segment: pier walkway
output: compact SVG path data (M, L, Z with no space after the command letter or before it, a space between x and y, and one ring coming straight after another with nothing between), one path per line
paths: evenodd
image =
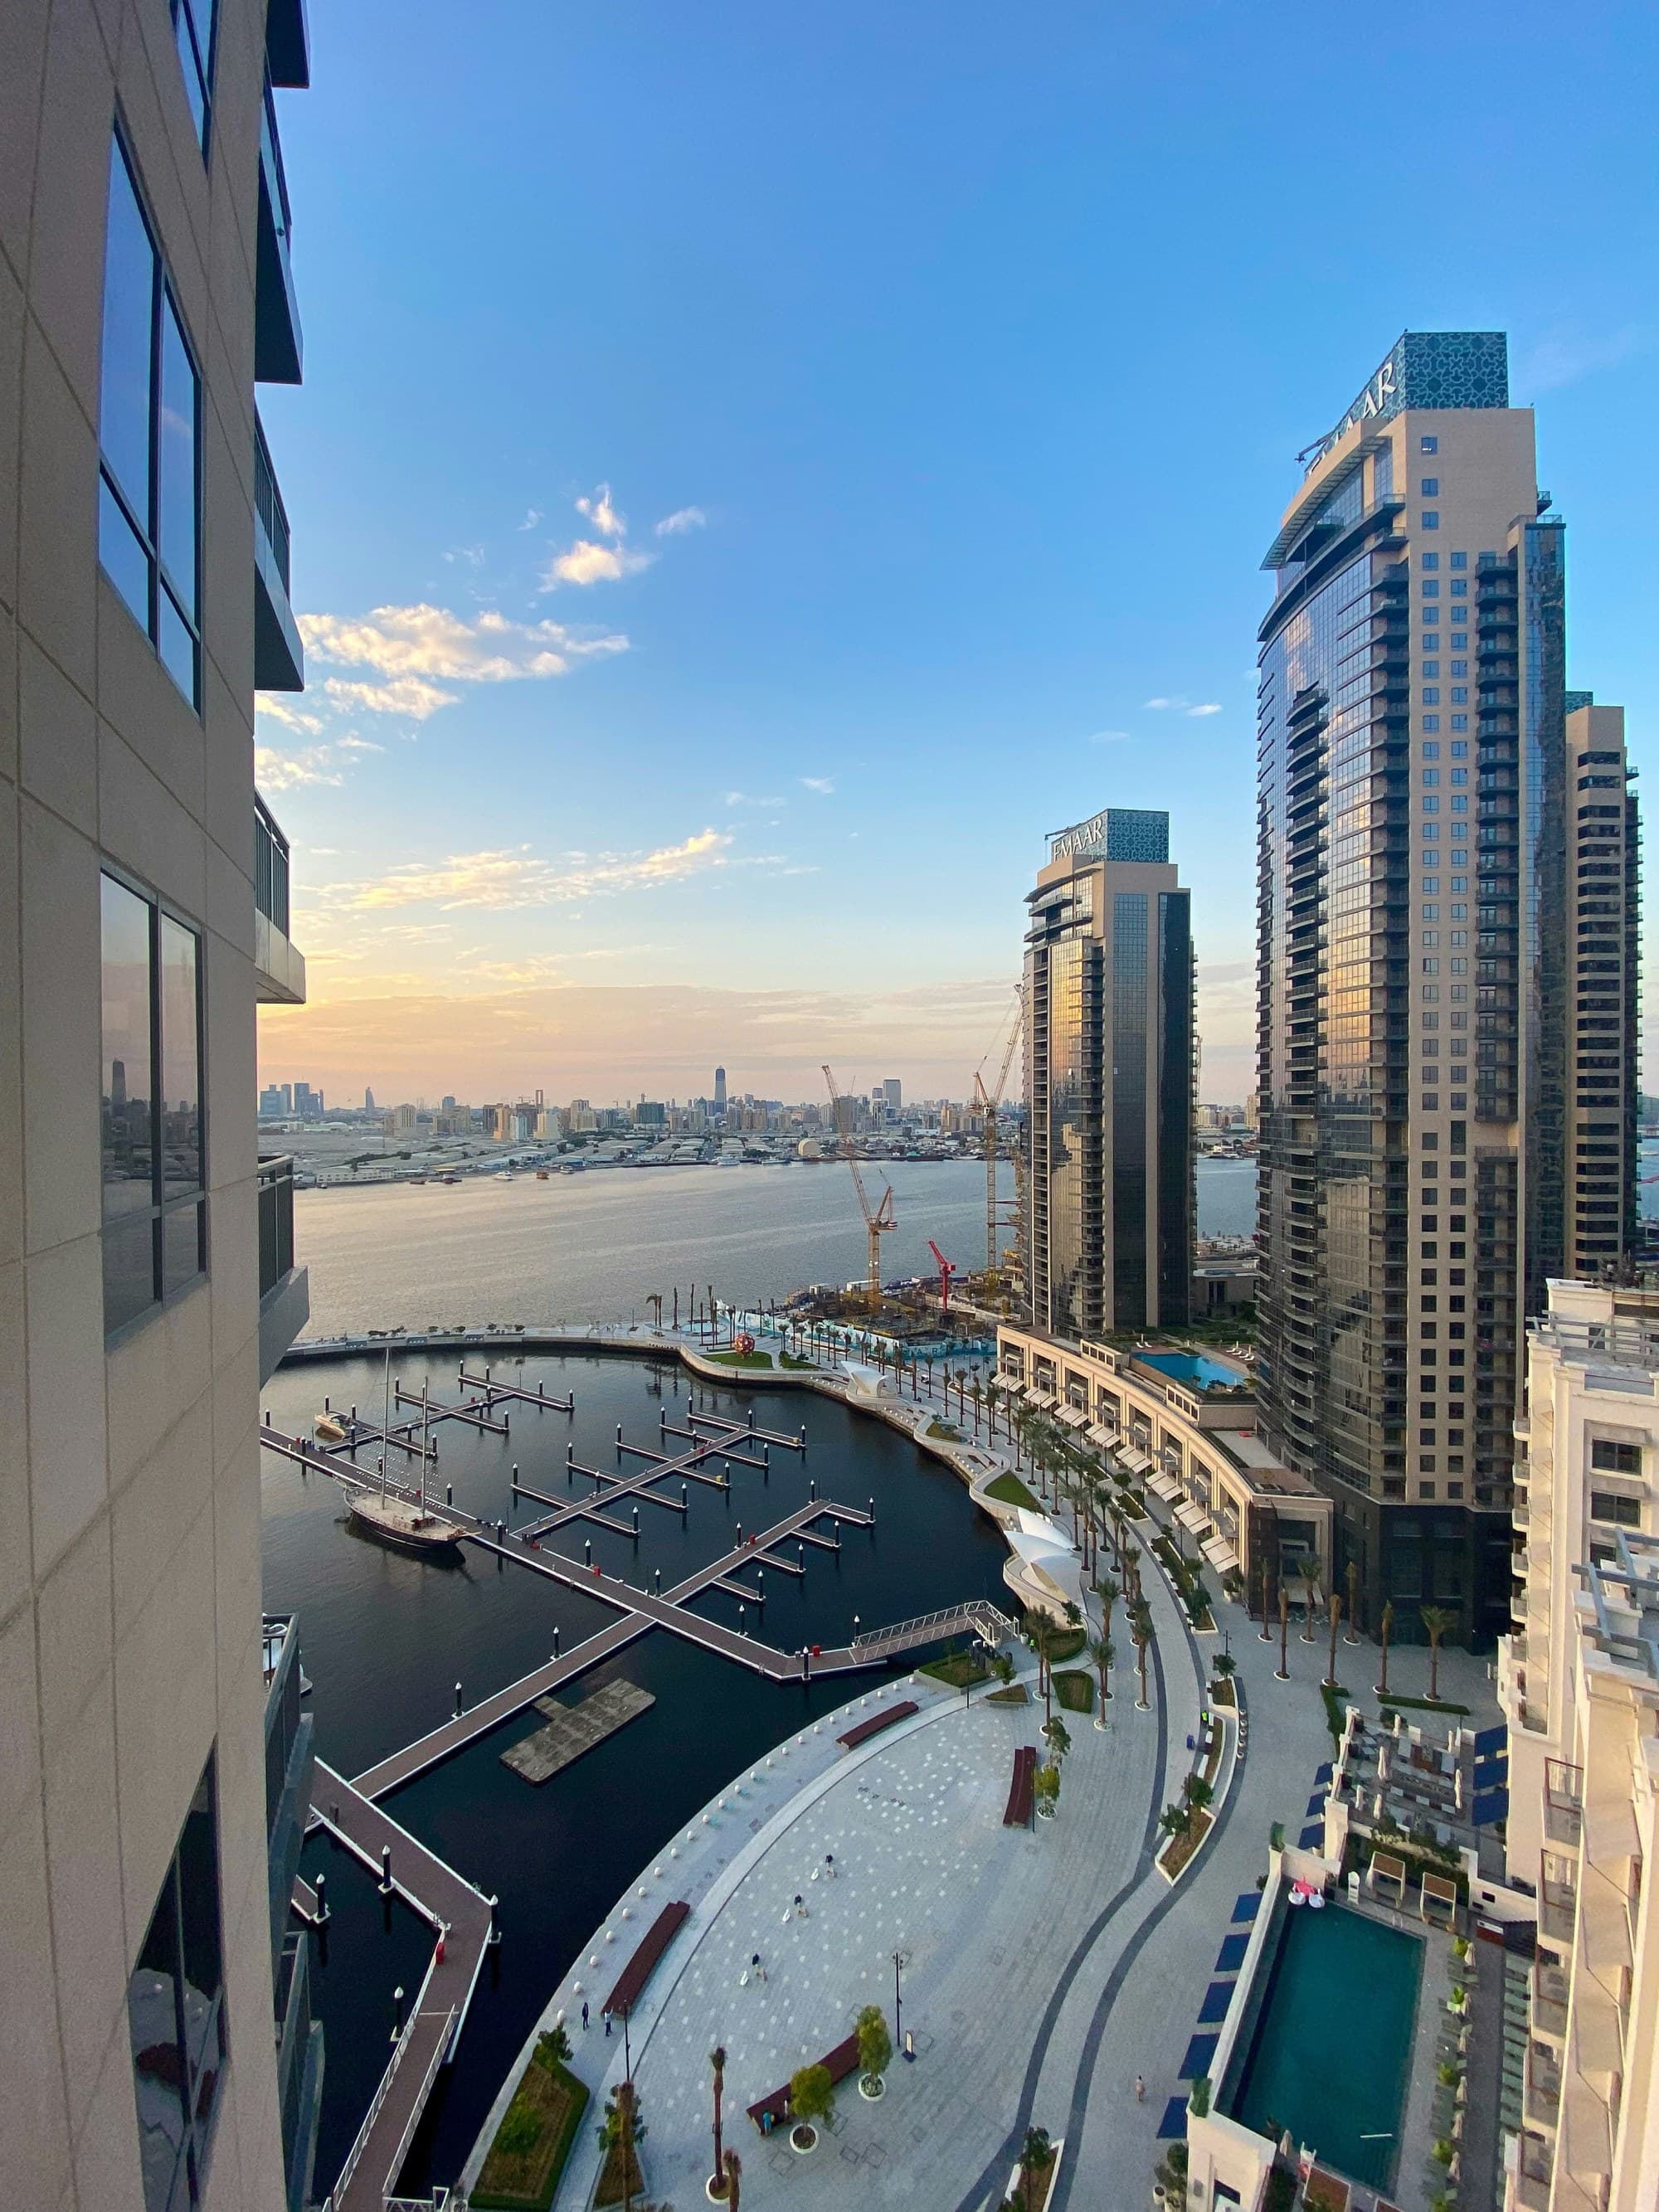
M492 1931L492 1903L320 1759L315 1768L313 1812L333 1835L378 1876L389 1865L392 1889L433 1926L438 1936L428 1967L372 2103L328 2201L325 2212L380 2212L395 2184L438 2070L451 2054L465 2018Z

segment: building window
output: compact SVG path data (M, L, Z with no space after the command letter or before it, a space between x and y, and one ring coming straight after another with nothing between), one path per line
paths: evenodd
M1449 565L1454 569L1468 569L1468 554L1463 551L1453 551L1449 556Z
M216 0L171 0L174 35L198 143L205 157L207 154L211 113Z
M1425 434L1419 439L1419 453L1424 455L1437 454L1437 435Z
M201 946L198 933L117 878L106 873L101 886L102 1054L101 1076L103 1267L106 1329L112 1334L191 1282L205 1267L205 1212L201 1091L202 1041Z
M1437 477L1430 477L1422 478L1419 489L1420 495L1426 498L1433 498L1438 496L1438 482Z
M1450 728L1455 731L1466 731L1468 726L1468 713L1454 713L1450 718Z
M1601 1492L1592 1492L1590 1498L1590 1516L1594 1521L1615 1525L1635 1528L1641 1526L1641 1502L1638 1498Z
M1422 715L1421 726L1425 732L1437 732L1439 728L1439 718L1437 714Z
M1440 520L1437 511L1432 510L1423 510L1420 520L1421 526L1425 531L1436 531L1439 528Z
M200 381L173 296L119 137L112 142L101 361L100 558L106 572L191 707L199 705L199 615Z
M1419 560L1420 568L1425 571L1434 571L1438 569L1440 563L1440 555L1437 552L1430 551L1421 554Z
M1591 1467L1597 1471L1639 1475L1642 1472L1642 1448L1637 1444L1601 1438L1591 1440Z
M185 2212L204 2201L211 2142L226 2063L218 1837L215 1760L210 1757L195 1793L128 1987L128 2011L146 2212Z

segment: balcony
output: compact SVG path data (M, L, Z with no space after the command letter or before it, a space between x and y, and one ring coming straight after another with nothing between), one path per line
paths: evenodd
M292 1615L268 1615L263 1624L263 1673L265 1684L264 1762L270 1920L278 2093L288 2212L301 2212L310 2200L323 2073L323 2028L312 2016L309 1937L289 1928L290 1907L310 1807L315 1762L313 1720L302 1709L304 1683Z
M270 76L266 77L261 136L255 313L255 377L258 381L296 384L302 380L302 338L290 258L291 216Z
M258 690L292 692L305 689L303 648L292 611L289 595L289 532L288 519L261 426L256 414L255 501L254 683Z
M293 1161L291 1156L261 1159L258 1186L260 1378L262 1388L306 1324L309 1316L307 1269L295 1265L293 1224Z
M287 838L256 792L253 841L254 923L254 959L257 999L261 1003L305 1004L307 993L305 959L289 941L289 849Z
M272 86L286 88L308 88L310 84L310 55L305 0L270 0L266 15L265 49L267 71Z

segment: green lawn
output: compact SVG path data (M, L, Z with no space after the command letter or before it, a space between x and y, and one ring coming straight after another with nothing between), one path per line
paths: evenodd
M985 1495L1010 1506L1035 1510L1037 1502L1034 1495L1018 1477L1011 1473L1004 1473L985 1486Z
M1083 1649L1086 1639L1085 1631L1079 1627L1057 1630L1051 1638L1048 1650L1050 1667L1073 1660Z
M546 2212L588 2100L587 2087L548 2051L543 2039L524 2074L485 2160L470 2203L494 2212Z
M989 1670L982 1656L976 1651L948 1653L921 1666L917 1671L954 1687L962 1687L989 1679Z
M770 1353L757 1350L750 1352L725 1351L708 1353L704 1356L712 1363L747 1369L770 1369L774 1364Z

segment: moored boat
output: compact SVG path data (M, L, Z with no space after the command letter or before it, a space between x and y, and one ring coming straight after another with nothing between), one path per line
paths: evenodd
M461 1541L463 1532L459 1526L418 1503L388 1492L362 1492L350 1499L350 1519L361 1530L391 1546L423 1554L453 1549Z

